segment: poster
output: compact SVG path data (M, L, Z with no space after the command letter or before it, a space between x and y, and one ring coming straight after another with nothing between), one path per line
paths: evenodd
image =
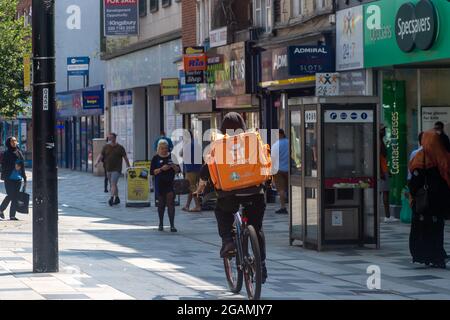
M450 130L450 107L442 107L422 106L422 117L421 115L422 122L422 131L425 131L434 128L434 124L440 120L445 125L444 131L448 133Z
M105 36L137 36L139 33L139 19L138 0L104 0L104 32Z
M150 206L150 185L149 181L150 177L150 173L148 169L143 167L132 167L128 169L126 174L127 182L127 188L126 207L132 207L134 206L139 207L145 207Z
M336 48L336 70L339 71L359 69L364 68L364 54L363 31L363 6L356 6L358 7L351 8L337 12L337 16L336 35L337 39Z

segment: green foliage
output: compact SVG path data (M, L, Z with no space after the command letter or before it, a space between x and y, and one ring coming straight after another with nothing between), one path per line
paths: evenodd
M0 0L0 117L16 117L18 113L24 111L24 106L29 100L29 93L24 91L23 76L23 58L25 54L31 53L31 27L25 27L23 18L18 19L16 11L18 0Z

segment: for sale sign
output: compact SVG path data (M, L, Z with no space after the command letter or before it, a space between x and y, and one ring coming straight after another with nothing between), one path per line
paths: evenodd
M139 34L139 17L138 0L104 0L104 30L105 36L131 36Z

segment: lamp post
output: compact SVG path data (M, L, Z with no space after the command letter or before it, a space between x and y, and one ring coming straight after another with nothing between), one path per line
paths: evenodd
M58 213L56 143L55 76L55 21L54 10L55 0L32 0L32 31L33 53L33 109L32 113L33 133L33 273L59 272L58 253Z

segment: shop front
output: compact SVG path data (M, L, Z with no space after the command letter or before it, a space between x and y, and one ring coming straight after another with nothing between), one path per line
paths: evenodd
M215 100L215 107L220 116L215 118L215 122L218 127L223 116L228 112L233 111L241 113L248 127L255 129L261 127L260 99L255 95L256 91L256 74L255 57L250 52L247 42L239 42L228 45L214 48L209 50L207 54L208 58L208 67L207 78L208 86L207 93L208 97Z
M57 95L57 123L58 165L61 168L65 168L80 171L92 172L95 159L93 159L93 139L104 137L104 121L103 117L104 103L104 91L103 86L98 86L78 90L59 93Z
M418 147L418 133L432 128L437 121L444 122L446 133L450 132L450 90L448 90L450 82L450 39L448 35L450 31L450 3L446 0L383 0L370 4L364 5L364 66L380 70L379 77L381 101L383 105L381 119L387 128L386 139L389 155L389 168L392 176L390 189L391 203L397 216L401 205L401 195L406 183L408 159L410 152Z

